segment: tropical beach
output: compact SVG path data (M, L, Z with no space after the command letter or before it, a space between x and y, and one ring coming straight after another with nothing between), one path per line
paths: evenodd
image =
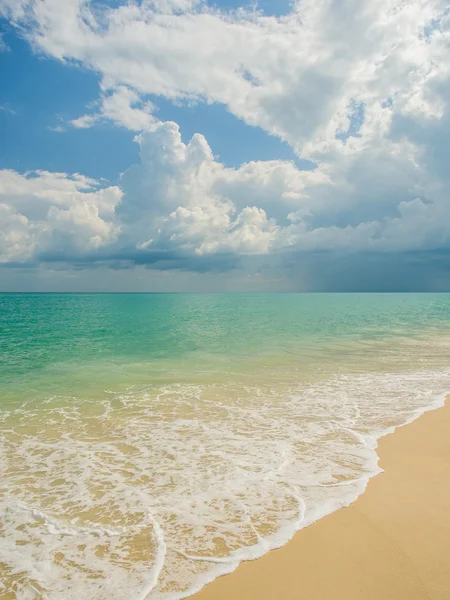
M0 0L0 600L450 600L450 218L450 12L447 0Z
M377 443L398 438L428 417L447 413L440 408L450 387L450 297L446 294L256 294L201 295L197 294L0 294L2 372L0 418L1 441L0 558L4 596L71 600L82 596L96 600L181 599L206 588L203 593L258 597L259 591L246 591L245 585L257 585L260 575L244 575L260 565L298 562L296 545L307 539L304 551L313 558L313 547L322 555L324 539L329 534L337 546L355 535L363 543L367 532L356 522L330 533L348 511L359 513L357 508L390 473L379 474ZM406 515L401 489L378 494L379 505L389 507L388 498ZM429 439L418 437L415 453L387 454L397 465L403 456L421 457ZM433 486L417 481L406 486L418 501L415 484L434 495ZM275 572L271 585L266 581L265 594L278 595ZM243 576L243 591L227 589ZM324 527L324 534L315 538L313 532ZM294 577L300 577L301 568L291 570Z
M448 507L450 471L450 407L447 400L446 406L423 416L418 420L381 439L377 451L384 472L372 479L363 495L348 508L343 508L295 535L292 541L280 550L276 550L257 561L243 564L232 574L216 580L194 597L200 600L220 600L228 598L306 600L332 599L337 600L444 600L448 598L450 586L450 519Z

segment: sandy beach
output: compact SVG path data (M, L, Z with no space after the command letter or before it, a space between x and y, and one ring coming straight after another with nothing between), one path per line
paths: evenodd
M93 600L128 600L195 597L213 600L383 600L450 599L450 482L450 409L439 407L450 390L450 294L43 294L0 294L0 357L0 599ZM416 421L381 439L377 436L420 414ZM300 523L312 523L316 524L297 532Z
M381 439L378 448L380 464L385 471L370 481L364 494L350 507L341 509L300 532L283 548L271 552L259 560L242 563L235 572L216 580L195 596L196 600L363 600L449 600L450 592L450 407L448 397L446 407L425 414L414 422Z

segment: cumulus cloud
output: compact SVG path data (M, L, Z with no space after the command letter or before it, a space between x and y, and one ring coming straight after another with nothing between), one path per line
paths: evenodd
M345 218L339 226L331 222L325 207L330 196L343 194L319 167L314 171L301 171L287 161L252 162L235 169L225 167L215 159L204 137L197 134L185 145L175 122L160 123L139 136L141 163L130 168L122 177L119 187L100 187L98 182L80 175L42 172L20 174L13 171L0 171L0 257L3 262L25 262L38 259L55 261L123 261L153 264L159 268L167 268L167 261L190 264L193 269L204 269L206 260L217 255L244 256L302 252L397 252L445 248L450 245L450 225L447 217L448 197L438 195L433 202L413 195L392 207L392 216L352 222Z
M70 176L63 173L51 173L43 171L21 174L11 170L0 170L0 263L37 261L41 255L47 252L58 254L61 260L72 260L112 242L117 234L118 228L114 221L114 209L121 197L121 191L116 187L98 189L98 183L93 180L77 174Z
M276 256L318 252L393 253L446 249L450 246L448 154L450 150L450 13L444 0L307 0L293 4L291 12L279 18L251 10L224 11L192 0L164 0L123 3L115 7L77 0L0 0L0 12L19 26L33 46L42 53L62 61L73 61L102 75L97 107L70 122L75 127L88 128L105 119L137 133L141 162L124 172L118 187L103 188L78 176L43 173L35 175L2 172L0 182L13 179L23 192L0 189L2 208L0 252L4 261L25 261L48 255L73 256L163 264L177 256L196 268L210 257ZM178 102L221 103L236 117L288 142L300 157L312 160L317 167L304 172L288 161L249 161L238 168L229 168L217 161L206 139L198 134L183 142L177 123L158 121L157 105L159 96ZM62 207L59 200L71 196Z
M142 133L137 139L140 145L141 164L131 168L122 177L121 185L124 195L115 212L123 223L123 236L137 242L140 248L163 246L169 248L176 246L199 255L227 252L240 254L259 253L264 254L277 247L280 224L292 210L300 211L306 207L307 191L327 182L327 176L319 168L315 171L301 171L288 161L250 162L237 169L227 168L215 159L205 138L197 133L186 145L182 139L178 126L172 122L158 124L153 130Z

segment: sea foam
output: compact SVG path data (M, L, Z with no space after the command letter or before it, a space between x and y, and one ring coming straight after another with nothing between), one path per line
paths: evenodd
M217 576L234 570L242 560L254 559L287 542L297 530L354 501L363 492L370 477L380 472L376 448L379 437L443 404L445 392L450 390L449 347L444 339L398 347L401 356L375 356L373 368L357 367L303 375L280 368L262 370L243 381L230 374L228 383L180 384L161 386L134 386L125 392L110 392L97 399L53 397L38 405L32 402L2 415L1 430L0 560L3 588L14 592L18 599L74 600L81 597L98 600L177 600L192 594Z

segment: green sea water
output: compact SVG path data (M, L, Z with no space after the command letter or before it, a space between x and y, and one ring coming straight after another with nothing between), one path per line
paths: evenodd
M352 351L351 343L373 342L397 336L410 336L450 330L450 295L442 294L231 294L225 295L173 294L4 294L0 296L0 373L4 407L5 398L20 402L49 394L88 393L112 384L117 386L158 381L169 383L228 377L228 369L243 372L258 368L259 361L283 359L289 362L289 354L295 353L299 360L313 362L316 355L325 360L339 360L336 349Z
M0 598L127 600L185 597L218 575L287 541L296 530L354 499L363 491L369 477L377 473L376 440L380 435L438 405L450 387L450 294L0 294Z

